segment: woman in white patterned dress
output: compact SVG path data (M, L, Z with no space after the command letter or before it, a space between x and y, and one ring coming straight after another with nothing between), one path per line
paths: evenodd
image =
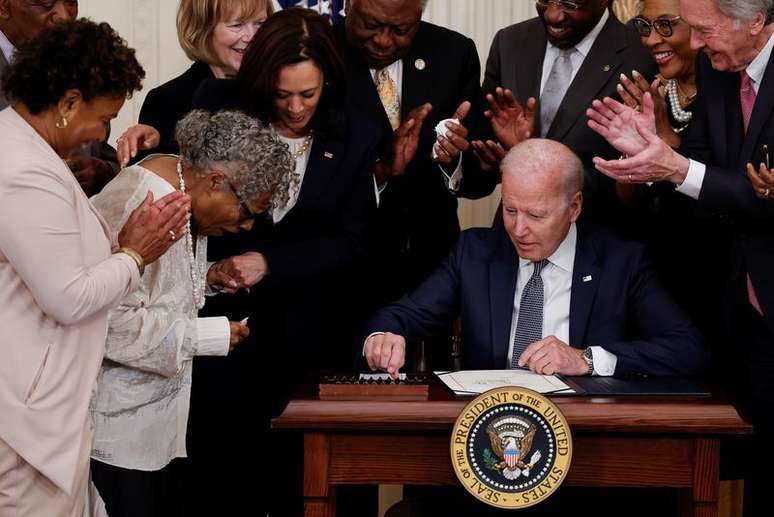
M226 317L197 318L207 290L234 292L241 286L217 267L207 263L207 236L251 229L254 217L273 205L284 206L293 166L287 147L278 139L273 130L256 119L232 110L215 114L194 110L178 123L175 136L180 145L180 155L153 155L121 172L92 201L110 225L119 229L136 205L140 203L150 189L157 198L175 190L185 191L191 198L191 223L185 235L170 235L178 241L163 258L146 269L139 289L110 312L107 347L92 405L95 429L92 451L92 477L111 517L130 516L180 515L184 500L180 488L186 453L185 441L189 406L192 358L198 355L224 356L250 332L244 322L229 322ZM229 439L226 433L214 440Z

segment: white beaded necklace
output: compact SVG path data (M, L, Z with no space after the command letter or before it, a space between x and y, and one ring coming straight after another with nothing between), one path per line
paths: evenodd
M192 283L194 304L197 310L202 308L205 303L205 287L204 276L200 270L194 254L194 245L192 236L190 218L186 223L185 236ZM178 158L177 167L177 173L179 181L179 188L181 192L185 193L186 189L185 182L183 176L183 169L181 161Z
M670 79L667 84L666 91L667 89L667 98L669 102L671 112L675 121L681 124L687 124L692 118L693 114L690 112L683 109L680 104L678 92L678 87L676 79ZM682 127L678 132L682 130Z

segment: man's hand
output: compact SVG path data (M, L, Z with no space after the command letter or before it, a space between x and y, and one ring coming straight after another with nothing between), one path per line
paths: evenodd
M268 265L265 258L261 253L255 252L249 252L244 254L235 256L219 261L212 266L208 272L208 283L211 277L217 282L210 285L214 290L218 285L224 287L224 292L233 292L241 288L249 288L261 281L267 275L269 271ZM225 278L232 280L236 284L236 288L226 280L225 284L217 279L223 279Z
M755 194L758 198L763 199L774 200L774 169L768 169L765 163L761 163L757 171L752 164L748 162L747 167L747 174L754 189Z
M690 161L679 154L662 140L649 128L643 127L639 122L635 122L635 129L646 145L639 153L628 158L619 160L604 160L598 157L593 158L594 165L600 171L616 181L626 183L638 183L666 181L679 185L683 183L688 172Z
M66 160L68 165L87 196L90 197L98 193L115 176L115 172L109 163L94 157L78 155L77 154Z
M395 131L393 135L392 156L392 162L381 161L377 163L375 174L377 183L381 185L391 178L402 175L417 151L422 124L432 109L431 104L427 103L411 111L405 120Z
M476 140L471 143L478 158L483 171L491 171L498 168L500 162L505 158L507 151L498 143L491 140L484 141Z
M467 139L468 131L462 122L469 112L471 107L471 103L465 100L457 109L451 118L458 120L460 124L448 121L444 124L448 130L446 136L438 136L435 144L433 150L432 160L448 169L455 170L459 155L470 148L470 144Z
M403 336L398 335L387 332L387 333L374 335L368 338L365 344L364 355L371 370L375 370L379 369L387 372L393 379L397 379L399 375L399 370L405 363L405 353L406 343Z
M657 134L654 102L650 93L646 92L642 98L642 106L640 111L607 97L602 101L594 100L591 107L586 112L588 119L588 126L603 137L611 145L620 152L629 156L633 156L643 151L647 146L647 141L636 128L638 125L645 128L649 132Z
M525 106L520 105L516 100L511 90L497 87L494 94L487 94L486 98L490 108L483 113L490 121L492 129L499 141L506 150L531 137L535 128L536 100L533 96L529 98Z
M586 374L588 367L582 356L583 351L572 347L553 336L549 336L541 340L530 344L520 356L518 362L519 366L527 366L532 372L542 375L552 375L557 374L578 376Z

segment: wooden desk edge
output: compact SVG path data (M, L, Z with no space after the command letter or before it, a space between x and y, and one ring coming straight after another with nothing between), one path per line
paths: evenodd
M752 426L741 418L734 407L728 404L691 402L675 404L665 401L645 403L638 401L591 403L564 403L560 401L558 405L575 432L599 432L610 431L630 433L648 432L684 434L732 435L751 434ZM291 400L281 415L272 420L272 427L278 429L315 430L326 430L449 431L467 401L461 400L437 401L339 401L311 400Z

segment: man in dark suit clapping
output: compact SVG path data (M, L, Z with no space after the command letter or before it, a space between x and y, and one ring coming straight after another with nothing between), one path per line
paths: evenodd
M347 16L343 27L337 29L347 76L347 101L356 115L379 122L385 139L382 159L375 174L379 191L378 223L374 235L373 265L369 271L374 307L393 300L414 287L437 266L453 245L458 235L457 196L480 198L494 189L493 174L483 178L478 161L470 151L468 132L487 126L482 114L483 98L480 87L480 63L473 41L453 31L421 21L425 0L351 0L347 5ZM448 135L437 139L435 126L449 117L459 121L443 126ZM399 138L411 130L413 138ZM397 165L408 160L406 168Z
M622 160L595 159L596 167L621 183L670 182L676 186L676 191L696 200L700 207L721 215L733 224L734 238L730 271L720 271L707 282L724 282L727 287L725 312L729 346L720 359L724 380L736 379L731 387L739 391L761 441L759 450L768 454L752 463L759 465L760 496L764 498L771 478L770 465L773 458L769 444L774 434L774 275L771 268L774 263L774 205L765 198L772 193L759 184L753 189L746 172L756 181L755 170L770 174L772 150L774 146L774 73L774 0L685 0L680 4L682 20L691 26L691 46L700 50L696 71L698 95L693 121L677 152L655 136L652 102L646 94L642 114L608 99L589 110L590 125L630 158ZM745 511L756 505L746 499ZM675 268L692 266L678 263Z
M593 169L593 156L609 156L611 152L618 154L606 141L587 127L583 113L594 99L615 95L621 73L628 75L634 71L651 78L657 71L656 65L633 28L623 25L609 9L610 0L567 1L539 0L535 2L538 17L502 29L494 37L487 62L483 87L484 92L493 96L495 116L493 126L498 139L506 150L529 134L562 142L580 157L586 169L584 220L617 227L619 211L613 182ZM513 135L511 126L501 120L508 113L520 114L518 135ZM477 150L492 161L496 158L481 142L473 142ZM507 95L501 90L511 90Z

